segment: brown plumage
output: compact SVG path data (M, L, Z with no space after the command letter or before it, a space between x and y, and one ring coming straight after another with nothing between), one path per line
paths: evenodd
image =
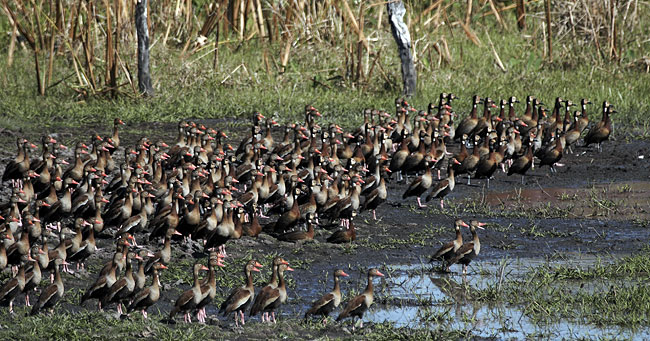
M453 167L448 167L448 176L444 179L437 183L432 189L430 193L426 198L427 202L434 198L439 198L440 200L441 209L444 209L444 197L454 190L455 184L455 172ZM451 159L456 163L459 161Z
M226 266L221 262L223 256L211 251L210 258L208 267L209 271L208 278L201 283L201 290L202 300L198 303L196 307L197 313L197 318L200 322L205 323L205 306L206 306L213 301L216 294L216 278L215 271L216 267L222 267Z
M354 241L356 238L356 232L354 224L351 220L348 227L342 230L338 230L334 232L331 236L327 238L327 242L338 244L343 243L348 243Z
M473 238L471 242L464 244L456 251L456 255L448 261L448 266L458 263L463 265L463 274L467 274L467 267L472 260L479 254L481 245L480 244L479 238L476 232L476 228L483 229L484 223L481 223L473 219L470 223L470 228Z
M463 242L462 234L459 227L470 227L462 219L456 219L455 224L456 238L440 247L435 254L431 257L430 262L437 260L442 260L445 265L445 271L449 271L449 267L451 264L447 263L456 255L456 251L462 246Z
M345 308L339 315L335 321L340 321L346 318L350 317L354 318L355 316L362 320L363 315L372 304L374 299L374 290L372 281L373 277L377 276L381 277L385 276L377 269L373 268L368 271L368 283L363 293L351 299L347 304ZM363 321L361 321L361 328L363 325Z
M184 316L185 322L191 322L191 316L189 312L197 307L203 298L203 294L201 290L201 286L199 278L199 272L202 270L209 270L204 264L196 263L193 268L193 279L194 285L188 290L184 292L176 299L175 304L170 313L169 320L173 320L175 315L179 312L183 312Z
M298 230L287 232L278 236L277 239L283 241L291 242L295 242L303 240L313 240L315 233L313 223L313 216L314 216L311 212L307 217L307 231Z
M524 177L526 172L531 168L533 161L533 150L532 146L528 146L526 154L517 158L512 164L509 168L507 175L509 176L513 174L519 174L523 176L521 180L522 184L524 183Z
M40 296L37 302L33 307L29 315L34 315L38 314L41 310L46 309L53 308L57 301L63 296L64 292L64 285L60 273L60 266L65 262L58 258L55 262L54 273L54 282L48 286L42 291Z
M13 301L17 295L21 293L25 286L25 266L27 265L22 265L19 270L16 276L8 280L0 289L0 305L5 306L9 306L9 312L12 313L13 311ZM31 260L31 257L28 259Z
M418 207L427 207L421 203L420 196L430 188L433 180L432 175L431 168L429 165L429 161L425 161L425 166L426 170L423 175L413 180L407 189L402 196L403 200L411 196L416 196L417 198Z
M144 318L147 319L147 309L151 306L157 302L160 297L159 269L166 269L167 267L160 263L155 263L152 267L153 274L152 279L152 283L149 287L145 288L135 295L134 299L127 309L127 314L134 310L139 309L141 310Z
M606 100L603 104L603 116L600 122L591 128L588 132L584 139L585 147L595 143L598 144L598 151L601 152L602 150L602 142L608 140L612 130L611 121L609 115L612 113L616 113L616 111L611 109L611 106Z
M122 301L128 298L133 292L135 288L135 278L134 280L131 259L143 260L140 256L130 251L127 255L125 276L114 283L110 288L107 294L101 298L101 306L106 307L112 303L117 303L117 308L118 314L122 315Z
M328 317L331 312L340 305L341 299L340 281L340 277L348 277L349 275L342 270L338 269L333 273L334 281L334 286L333 290L323 296L318 300L314 302L309 310L305 314L305 320L311 315L319 315L323 317L322 323L325 325Z
M221 305L220 308L219 313L225 316L235 311L235 323L237 326L240 318L242 325L245 324L244 314L243 312L254 299L255 293L251 271L259 272L260 264L254 260L250 260L244 268L246 283L241 287L234 289Z
M288 264L282 264L278 266L278 287L270 290L264 290L259 293L259 304L254 304L251 309L250 316L254 316L261 311L267 312L271 312L273 321L273 323L276 323L275 314L275 310L282 304L286 302L287 298L286 286L284 278L284 271L294 271Z

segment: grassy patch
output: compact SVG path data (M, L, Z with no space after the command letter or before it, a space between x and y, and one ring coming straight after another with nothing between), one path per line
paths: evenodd
M650 311L650 287L643 285L650 277L650 253L645 251L640 254L622 258L612 263L603 263L599 262L592 266L582 268L571 264L565 264L553 266L545 265L535 268L519 279L510 279L490 285L473 293L473 299L484 301L505 302L522 307L525 314L537 322L552 323L561 318L573 321L585 321L599 326L614 325L629 327L645 325Z

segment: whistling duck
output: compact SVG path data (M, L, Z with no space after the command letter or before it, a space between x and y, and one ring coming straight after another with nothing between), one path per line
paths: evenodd
M513 174L518 174L522 175L521 182L524 185L524 178L525 174L531 167L533 163L533 150L532 146L528 146L526 154L517 158L512 164L509 168L507 175L509 176Z
M221 305L220 308L219 313L225 316L235 311L235 323L237 327L240 319L243 326L245 324L244 311L254 299L255 293L251 271L259 272L260 264L254 260L250 260L244 267L244 272L246 280L246 283L242 286L233 290Z
M468 174L468 185L472 184L471 183L471 177L477 167L480 160L479 147L478 142L480 138L477 134L474 138L473 150L472 153L465 157L463 161L457 160L461 162L454 170L457 175Z
M472 98L472 109L470 115L462 120L458 126L455 131L455 139L460 139L464 135L469 135L474 129L478 123L477 111L477 107L482 101L478 95L474 95Z
M89 257L94 254L97 249L96 245L95 236L95 230L90 227L88 235L81 243L77 251L68 256L67 259L71 262L75 262L77 271L78 271L81 266L81 269L85 269L85 260Z
M349 317L358 317L361 321L360 327L363 328L363 320L362 322L363 315L372 304L374 299L374 290L372 281L374 276L385 277L377 268L373 268L368 271L368 283L363 293L351 299L347 304L344 310L339 315L336 320L337 322Z
M353 242L356 238L356 232L354 224L351 220L348 226L344 229L335 231L331 236L327 238L327 242L336 244L345 243Z
M180 221L178 207L179 205L178 200L184 200L183 196L178 191L173 197L171 204L164 208L159 210L159 211L155 216L150 223L150 228L149 241L162 236L169 230L176 230L177 227Z
M573 152L571 147L579 140L581 133L580 127L577 123L581 114L580 111L575 111L574 116L574 123L572 126L564 135L566 147L565 149L570 153L574 153Z
M30 168L30 157L28 152L29 148L36 148L36 145L27 141L26 139L18 138L17 141L18 152L16 157L8 163L3 174L2 181L22 179L26 175Z
M112 146L108 148L110 154L113 154L116 149L120 146L119 127L121 125L125 125L125 124L121 119L117 118L115 118L113 124L113 129L112 134L110 138L107 138L107 140L110 139L111 145Z
M162 249L158 250L152 257L150 257L145 266L145 271L148 275L152 269L154 264L158 263L162 263L164 265L169 264L171 257L171 240L173 235L180 235L180 233L173 229L168 229L165 236Z
M275 309L287 301L287 297L286 286L284 278L284 271L294 271L288 264L282 264L278 266L278 280L279 280L277 288L270 290L264 290L259 293L260 298L260 304L258 305L254 304L251 309L250 316L254 316L261 311L267 312L271 312L271 316L273 320L273 323L276 323L275 314ZM267 322L271 322L270 321L267 317Z
M418 207L422 208L427 206L421 203L420 196L425 192L431 187L433 181L430 163L431 160L425 160L425 166L426 170L424 174L413 180L407 189L402 196L403 200L411 196L416 196L417 198Z
M52 204L46 209L41 211L41 218L45 223L50 223L62 220L64 218L68 217L71 212L72 208L72 193L74 190L73 186L79 185L77 181L73 179L65 179L63 186L63 196L59 200Z
M307 231L298 230L294 231L287 232L278 236L277 239L283 241L292 242L313 240L315 234L314 229L313 223L314 215L313 213L309 213L306 218L307 227Z
M149 257L154 255L146 250L141 250L138 254L139 258L137 261L138 264L137 269L133 274L135 284L133 289L131 293L128 297L129 300L132 300L140 291L144 289L146 280L146 275L144 270L145 264L144 257Z
M367 210L372 210L373 214L373 219L377 221L376 214L376 208L384 202L386 201L387 197L387 191L385 178L382 176L379 181L379 185L372 191L366 195L365 200L363 204L361 209L362 211ZM389 171L386 167L387 173Z
M283 264L289 264L281 257L275 257L272 262L272 272L271 277L267 285L260 290L258 295L256 295L252 305L252 310L264 304L265 295L260 295L264 292L272 291L278 287L278 274L279 266ZM266 320L270 321L267 311L262 316L262 323Z
M448 242L438 249L436 253L430 258L430 263L436 260L442 260L445 265L445 271L449 271L450 264L449 261L456 255L456 251L463 245L463 241L462 234L460 228L463 227L470 227L461 219L457 219L454 224L456 233L456 238L452 241Z
M84 162L82 156L88 154L87 147L84 143L80 142L76 146L74 151L75 159L69 168L64 172L62 177L64 181L69 178L78 182L82 181L84 173Z
M132 259L142 260L142 258L137 254L133 252L128 252L126 260L126 269L124 277L116 281L110 288L107 294L100 299L102 306L106 308L113 303L117 303L117 311L119 315L122 315L122 302L130 296L135 288L135 280L133 276Z
M550 166L551 172L556 173L557 172L555 168L556 163L559 162L563 155L563 150L562 143L559 137L555 142L555 147L547 151L541 156L540 161L540 167L546 165Z
M274 226L274 232L279 233L283 233L289 230L296 225L300 217L300 211L298 202L297 197L301 192L300 188L296 187L293 192L293 203L290 210L281 215L275 223Z
M463 274L467 274L467 268L470 262L479 254L481 245L475 228L484 229L485 223L481 223L476 220L472 220L470 223L470 228L473 238L472 242L464 244L456 251L456 255L448 261L449 266L458 263L463 265Z
M202 270L209 270L206 266L197 262L193 268L193 280L194 284L192 288L184 292L176 299L175 304L169 315L169 321L173 320L175 315L179 312L184 312L184 319L186 323L191 323L191 318L190 311L196 308L203 298L201 288L199 277L199 272Z
M54 273L54 282L42 290L41 294L37 302L33 307L30 313L31 316L38 314L41 310L46 309L53 309L54 306L63 295L64 293L64 287L59 268L62 264L66 263L61 259L55 260Z
M579 118L573 123L574 127L572 128L575 128L582 133L585 130L589 123L589 119L586 108L587 104L592 104L592 102L584 98L582 98L580 103L581 107L581 111L579 113Z
M116 275L117 267L117 263L114 259L111 263L110 270L104 275L100 275L96 281L86 290L80 301L81 306L86 300L91 299L98 299L98 307L101 311L102 307L102 299L107 295L108 295L112 286L117 280L117 273ZM126 259L126 255L120 257Z
M30 271L25 273L25 285L22 291L25 295L25 306L31 306L29 297L30 291L35 290L40 283L42 278L42 273L40 265L38 258L39 252L44 252L39 248L35 246L32 250L34 260L31 262L33 265Z
M342 225L348 225L352 217L357 214L360 206L360 200L361 184L359 183L364 180L352 180L352 192L348 195L337 202L335 207L333 208L333 212L331 216L331 220L339 219L340 217Z
M9 306L9 313L13 313L13 301L18 294L22 292L25 286L25 271L26 263L20 267L16 276L8 280L0 289L0 305L5 306ZM30 258L27 260L31 260L31 256Z
M489 188L490 179L498 167L500 162L503 158L503 156L499 156L500 152L505 151L505 147L498 150L491 150L487 158L480 160L476 168L475 177L478 178L487 178L487 188Z
M83 240L82 228L90 224L86 222L83 218L76 218L74 224L74 229L73 236L70 238L65 240L66 250L66 255L70 255L77 252L79 249Z
M324 326L327 322L327 318L332 311L340 305L341 299L340 281L340 277L348 277L349 275L342 270L338 269L333 273L334 281L334 287L332 291L326 294L312 304L311 308L305 313L305 320L311 315L321 315L323 318L322 322Z
M147 228L148 220L148 215L147 210L142 209L139 214L132 216L122 223L120 227L116 233L116 237L125 233L129 233L133 234L139 231ZM142 198L146 197L148 198L154 196L145 191L140 192Z
M125 192L126 196L113 202L112 203L104 215L104 221L106 225L111 226L120 226L124 222L130 218L132 214L133 204L133 194L137 193L137 189L131 186L128 186Z
M29 241L29 234L26 226L22 230L20 239L13 244L7 248L6 252L9 265L13 265L18 266L21 262L22 258L28 255L31 249ZM27 223L31 224L32 220L27 218Z
M151 267L153 272L152 279L152 284L148 287L138 292L129 306L127 310L127 313L137 309L141 310L142 314L145 319L147 318L147 309L151 306L157 302L160 296L160 292L159 269L168 269L165 265L160 263L156 263Z
M447 171L449 176L436 184L432 189L430 193L426 198L427 202L434 198L440 198L440 203L441 209L444 209L444 197L454 190L455 184L455 179L454 168L450 166ZM452 159L455 165L459 163L456 159Z
M242 226L243 233L248 236L253 237L257 237L262 231L262 227L259 221L258 215L255 211L255 206L252 211L249 212L249 216L251 216L250 221Z
M205 323L206 312L205 311L205 307L214 300L214 298L216 295L216 279L215 270L217 266L222 267L226 266L221 262L223 256L211 251L210 258L208 268L209 274L207 280L203 281L201 287L201 294L203 298L196 307L197 313L197 318L200 322Z
M612 107L607 101L603 101L603 116L600 122L596 125L591 128L588 132L584 139L585 146L595 143L598 145L598 151L602 153L602 142L608 140L612 130L612 125L610 117L610 113L616 113L617 111L612 109Z

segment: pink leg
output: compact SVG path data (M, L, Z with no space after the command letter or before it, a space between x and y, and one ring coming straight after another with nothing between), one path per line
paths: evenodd
M376 214L376 210L373 210L373 219L376 220L377 220Z
M142 314L145 319L147 319L147 315L148 315L146 311L144 310L142 310Z
M441 199L440 203L441 207L441 209L444 209L444 199Z
M419 209L420 208L427 207L427 205L423 205L421 202L421 201L420 197L417 197L417 201Z
M27 306L31 306L29 300L29 294L26 294L25 297L25 305Z
M245 325L245 319L243 311L240 311L240 314L242 325Z
M276 324L275 312L272 312L271 315L272 315L273 323Z

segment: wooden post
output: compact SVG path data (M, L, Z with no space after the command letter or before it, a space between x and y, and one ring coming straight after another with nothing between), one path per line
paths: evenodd
M401 61L401 68L404 88L403 92L405 96L410 97L416 95L417 74L414 66L413 57L411 51L411 38L408 30L408 26L404 23L403 18L406 11L404 4L401 0L387 2L387 11L392 34L397 44Z
M517 22L519 30L524 30L526 27L525 16L526 18L526 12L524 0L516 0L516 4Z
M217 20L215 30L215 50L213 66L213 70L216 72L218 68L219 58L219 50L220 28L221 15L219 15L220 11L219 5L217 3L217 8L216 10L218 14L217 13Z
M545 11L546 21L547 31L547 35L548 57L550 62L552 62L553 58L552 57L552 39L551 18L551 7L550 0L545 0Z
M151 79L149 64L149 36L147 24L147 6L148 0L138 0L136 5L135 16L137 37L138 61L138 85L141 93L146 96L153 96L154 92Z

